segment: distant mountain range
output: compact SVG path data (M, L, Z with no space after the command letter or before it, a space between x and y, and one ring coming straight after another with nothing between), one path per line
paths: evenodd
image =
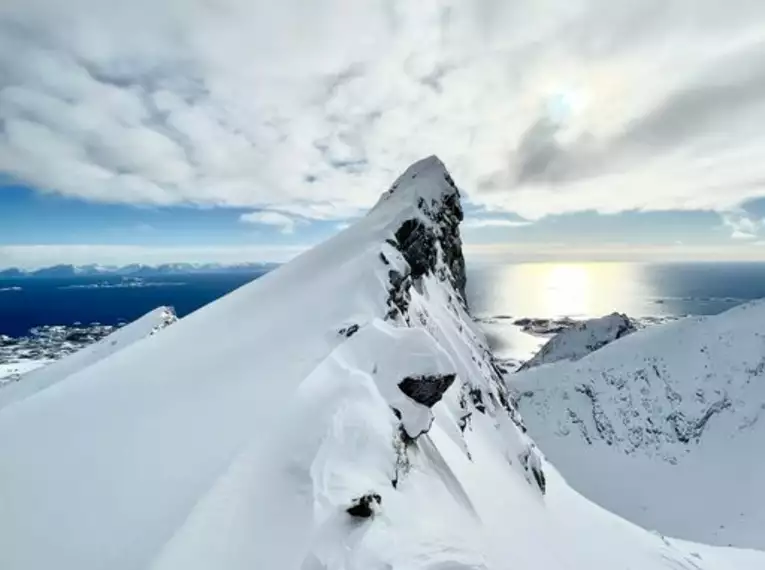
M141 264L133 264L122 266L110 266L94 264L84 265L74 265L64 264L32 270L24 270L16 267L0 270L0 279L39 278L49 278L126 276L137 277L188 274L221 273L253 273L270 271L279 265L275 263L244 263L232 265L208 263L201 264L189 263L170 263L153 266Z

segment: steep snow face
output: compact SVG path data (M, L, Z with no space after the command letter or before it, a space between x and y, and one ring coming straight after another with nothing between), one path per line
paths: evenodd
M644 569L754 570L765 564L765 553L722 550L662 539L597 508L570 489L529 440L481 334L466 312L463 291L466 285L458 225L462 214L457 189L440 161L432 156L410 167L365 218L332 239L273 272L189 316L155 337L135 343L0 412L0 568L156 569L425 570L568 568L594 570L634 567Z
M521 366L519 370L526 370L540 365L553 363L562 360L576 361L612 342L637 330L634 324L626 315L614 313L603 317L582 321L557 334L546 343L537 354Z
M109 335L98 342L45 366L29 371L16 381L0 391L0 409L29 397L61 380L94 364L138 341L153 335L178 320L172 307L159 307Z
M765 548L765 462L760 451L765 443L765 301L743 305L716 317L690 318L635 333L576 362L542 367L509 378L512 387L520 393L520 408L534 439L575 488L607 508L646 527L680 537L717 544Z

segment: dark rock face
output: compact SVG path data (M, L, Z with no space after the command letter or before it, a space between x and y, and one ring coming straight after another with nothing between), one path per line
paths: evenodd
M400 251L411 268L411 278L416 279L428 273L436 275L439 279L450 281L461 297L463 303L466 307L466 274L459 225L463 218L459 192L449 173L444 173L444 179L452 191L443 195L440 200L433 200L429 202L422 198L418 202L418 210L433 223L429 225L420 219L414 218L404 221L395 233L395 239L387 242Z
M546 491L546 479L543 471L536 467L532 466L531 469L533 476L539 487L543 495Z
M410 288L413 283L409 275L405 276L394 270L390 270L388 274L390 287L388 293L387 305L389 309L386 315L386 319L394 319L400 315L408 324L408 309L411 298Z
M407 377L398 384L399 389L410 398L418 403L430 408L440 401L443 395L453 383L455 379L455 374L447 374L445 375L423 375Z
M373 516L375 512L375 508L381 504L381 496L375 493L371 493L362 496L354 500L351 506L346 509L346 512L353 517L364 518L369 518Z
M360 328L358 324L353 324L339 330L337 333L348 338L357 332Z
M412 278L419 278L430 270L434 270L437 262L437 254L435 246L435 233L421 221L417 219L409 219L404 222L395 233L398 248L410 266Z

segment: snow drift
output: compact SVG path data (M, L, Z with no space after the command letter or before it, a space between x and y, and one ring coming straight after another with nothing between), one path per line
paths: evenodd
M466 284L459 228L462 212L457 188L439 160L432 156L411 166L361 221L286 265L185 318L158 335L133 344L0 411L0 568L144 569L413 570L683 568L710 570L762 568L765 553L693 545L653 535L599 508L575 493L543 458L527 435L482 335L467 312L464 293Z
M760 451L765 443L765 301L741 305L719 316L692 318L639 331L574 363L562 362L509 377L511 386L520 393L520 408L531 433L545 453L579 491L605 507L642 525L671 535L711 543L765 549L765 462Z

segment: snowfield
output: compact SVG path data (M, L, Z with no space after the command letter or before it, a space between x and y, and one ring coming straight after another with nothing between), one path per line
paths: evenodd
M448 570L630 569L651 570L763 570L764 552L705 546L666 538L643 529L599 507L575 492L542 456L525 430L484 338L464 305L465 274L458 226L462 213L457 189L440 161L433 156L411 166L364 218L335 237L258 280L197 311L158 334L133 343L0 410L0 569L73 568L79 569ZM366 516L354 516L363 497L372 506Z
M534 439L575 488L603 506L647 528L653 528L670 535L715 544L765 549L765 461L760 451L765 441L765 300L742 305L717 316L689 318L636 332L573 363L563 362L508 376L510 386L520 393L520 410Z

